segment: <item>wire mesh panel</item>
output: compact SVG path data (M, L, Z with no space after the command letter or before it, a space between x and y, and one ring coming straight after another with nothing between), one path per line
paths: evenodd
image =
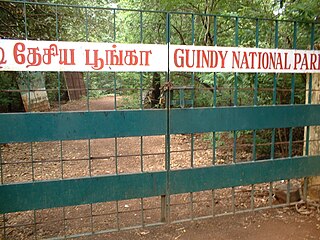
M31 239L79 237L170 223L174 223L276 207L288 206L306 198L306 185L303 178L320 173L319 154L309 154L310 142L320 142L314 137L310 138L310 127L319 125L320 108L313 101L312 74L299 73L205 72L170 71L169 67L164 71L139 72L95 71L74 72L34 71L27 72L9 71L0 71L1 80L0 149L1 183L0 187L1 239ZM174 45L296 49L306 49L315 45L315 35L319 30L319 24L244 17L174 12L150 11L13 1L0 3L7 13L14 11L17 15L13 18L11 14L5 15L9 30L1 33L1 38L25 40L80 42L84 44L91 42L147 44L159 44L169 49ZM159 59L159 64L169 66L172 60L168 54L167 59ZM279 34L283 29L290 29L287 36ZM296 197L290 193L295 189L299 189ZM66 74L74 83L68 84Z
M189 134L183 134L171 135L170 164L171 170L180 169L204 168L210 166L233 166L238 163L255 163L259 161L269 159L273 161L281 159L308 155L304 151L304 144L309 145L309 139L304 143L303 133L304 129L300 127L282 128L264 128L262 126L257 129L226 131L206 132L200 127L202 133L197 133L195 129ZM182 93L178 86L186 86L190 88L189 92L183 87L183 98L190 100L190 106L178 104L170 107L187 108L208 107L212 108L225 107L284 105L305 104L304 98L299 99L295 98L305 91L305 74L231 73L193 73L187 74L183 73L170 73L170 79L173 86L173 98L181 98ZM301 186L303 179L296 179L284 180L240 186L186 194L171 195L171 221L178 222L194 219L256 210L271 207L289 205L301 198L292 197L289 193ZM202 45L212 41L210 45L228 46L261 47L260 40L266 45L265 37L268 36L269 44L262 47L271 48L297 48L297 26L303 23L232 17L186 14L185 18L189 17L191 22L191 44ZM213 27L206 32L214 36L206 42L202 39L198 42L195 37L198 30L194 28L197 18L207 18L211 19ZM289 44L279 33L279 28L288 27L292 28L292 35L288 36ZM226 177L236 177L232 175L220 177L215 175L210 176L221 186ZM207 209L204 214L200 214L196 208L202 204L203 198ZM191 122L199 119L185 120L192 115L186 115L183 119L193 126L202 124ZM287 193L284 198L277 194L286 183L285 193ZM313 45L314 41L311 28L309 44ZM184 121L180 118L173 118L172 125L176 125L174 121ZM227 115L218 119L226 122L228 117L232 117ZM202 169L198 174L209 174ZM208 183L203 180L203 189L209 189L204 186ZM221 24L226 21L232 21L232 24ZM181 45L189 39L181 39ZM212 122L213 125L220 125L220 122ZM186 143L184 149L181 142ZM241 119L239 114L234 117ZM170 36L174 39L174 33ZM196 176L192 180L197 181ZM224 26L229 28L224 30ZM190 180L189 184L193 184Z

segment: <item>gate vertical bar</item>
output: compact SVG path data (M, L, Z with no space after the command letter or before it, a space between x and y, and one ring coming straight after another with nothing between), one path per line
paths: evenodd
M273 89L272 104L275 105L276 105L277 93L277 75L278 74L274 73L273 80ZM272 131L272 137L271 154L271 158L274 159L275 157L275 128L273 128ZM276 20L275 29L275 38L274 46L277 50L278 46L278 20Z
M162 195L161 198L161 221L164 222L169 223L170 221L170 101L171 97L170 84L169 57L170 51L169 53L170 47L170 14L168 11L166 14L166 41L168 48L168 54L167 59L168 63L168 67L166 75L166 80L167 88L168 88L166 92L166 123L165 148L165 160L166 180L166 195Z
M59 30L58 13L58 6L56 3L55 8L55 19L56 27L55 25L56 35L56 41L59 41ZM57 72L58 86L58 106L60 112L61 110L61 84L60 75L60 71Z
M238 103L238 73L234 73L234 107L237 107ZM237 144L237 131L234 131L233 134L233 161L234 165L236 162ZM238 47L239 43L239 18L237 17L235 17L235 46ZM235 213L235 189L236 188L232 187L232 212Z
M308 100L307 104L311 104L312 96L312 74L309 74L309 83L308 96ZM310 46L310 49L313 50L314 50L314 22L311 26ZM307 126L307 130L306 147L306 155L309 155L309 142L310 128L311 127Z
M295 85L296 74L292 72L291 77L291 89L290 104L293 105L294 105L294 101ZM289 131L289 153L288 157L291 158L292 156L293 135L293 128L291 127ZM295 20L293 27L293 49L296 49L297 47L297 23ZM287 188L287 195L286 202L289 206L290 202L290 179L288 179Z
M214 72L213 79L214 83L213 81L213 108L215 108L217 104L217 76L216 72ZM212 165L215 165L216 163L216 132L213 132L212 135L212 155L213 153L212 160ZM218 45L217 44L217 17L218 16L214 15L213 23L214 29L214 37L213 35L214 46ZM215 206L215 191L216 190L212 189L212 216L215 216L215 210L214 212Z
M193 13L191 16L191 35L192 39L191 40L193 46L195 43L194 38L195 40L195 26L194 21L195 23L195 17ZM191 79L191 84L192 88L191 93L191 99L192 101L191 106L193 109L194 105L194 100L195 92L194 88L195 88L194 80L195 76L194 72L192 72ZM194 168L194 133L191 133L191 156L191 165L190 163L191 168ZM194 210L193 203L193 194L194 193L190 192L190 209L191 217L192 221L194 217L193 211Z
M58 111L60 112L62 111L61 106L61 76L60 71L57 72L58 88ZM55 4L55 23L56 37L56 41L59 41L59 25L58 10L58 6L59 5ZM62 146L62 140L60 140L59 143L59 156L61 171L61 179L63 179L63 165ZM64 230L66 229L65 218L65 212L63 207Z
M26 7L26 3L24 0L23 6L24 24L25 38L25 40L28 40L28 35L27 24L27 20Z
M87 89L86 104L87 110L89 113L90 109L90 101L89 96L90 98L90 91L89 93L90 87L90 72L86 72L86 80L87 84L86 89L87 87L86 91ZM88 8L86 7L84 8L85 12L85 40L87 43L89 39L88 26Z
M3 176L4 178L3 171L3 163L2 150L2 146L0 146L0 178L1 176L0 184L3 185L4 183ZM3 228L2 233L5 240L6 237L6 221L5 214L2 214Z
M276 105L277 91L277 75L278 74L274 73L273 78L273 92L272 103L274 107ZM271 143L271 159L274 159L275 157L275 135L276 131L274 127L272 130ZM278 20L276 20L275 23L275 34L274 45L277 50L278 46ZM273 182L270 182L269 195L269 202L270 206L272 206L272 202L273 186Z
M25 1L23 4L23 11L24 23L25 39L28 40L28 33L27 14L27 6ZM29 74L27 74L28 88L28 96L27 111L30 112L32 111L31 98L31 82ZM33 149L33 144L34 143L30 142L30 153L32 177L32 182L34 182L35 181L34 176L34 168ZM35 237L35 239L37 239L36 224L36 210L33 210L33 229Z
M144 172L143 152L143 136L140 136L140 171L143 172ZM143 110L143 74L144 73L140 72L140 110ZM139 23L140 31L140 43L143 44L143 18L142 11L140 11L139 14L139 19L140 25ZM141 222L143 227L145 226L144 215L144 203L143 198L140 199L141 207Z
M115 172L117 176L119 174L118 167L118 141L117 137L114 138L115 142L114 140L115 164ZM117 87L116 74L114 71L113 75L114 89L114 111L117 111ZM116 42L116 9L113 9L113 41ZM120 226L119 209L119 201L116 201L116 219L117 223L116 223L118 232L120 230Z
M31 141L30 146L30 156L31 160L32 176L32 182L36 181L35 180L34 165L34 161L33 152L34 152L33 148L33 144ZM37 234L37 228L36 221L37 223L36 216L36 210L33 210L33 223L34 233L35 239L38 239Z
M238 104L238 73L234 73L234 106L237 106ZM239 45L239 19L237 16L235 19L235 47L238 47Z
M63 142L61 139L59 142L59 156L61 172L61 179L64 179L64 170L63 153L62 155L63 147ZM61 103L61 76L60 72L61 71L57 72L58 84L58 111L61 112L62 112ZM55 10L56 34L56 40L59 41L59 25L58 10L58 6L56 3L55 7L56 11ZM65 207L62 207L63 228L64 234L65 236L67 227L66 222L66 214Z
M171 17L170 13L166 13L166 40L168 47L168 54L167 58L168 63L167 76L166 74L167 79L166 80L168 84L167 97L168 100L166 101L167 107L166 105L167 113L167 127L166 132L167 130L166 137L166 189L166 222L169 223L170 221L170 181L171 159L171 148L170 127L170 116L171 100L170 81L171 83L169 66L170 62L169 60L170 52L169 54L170 48L171 33L170 31Z
M87 103L87 111L90 112L90 96L91 82L90 73L88 72L86 73L87 87L87 99L86 97ZM92 177L92 168L91 149L91 141L92 140L88 139L88 163L89 177ZM88 27L89 23L88 16L88 8L86 7L84 8L85 12L85 32L86 42L90 41L89 40L89 34ZM95 232L94 231L93 216L93 206L94 205L90 204L90 221L91 233Z
M258 73L255 73L254 82L254 92L253 105L254 107L258 105ZM256 154L257 140L256 142L257 135L257 131L255 128L253 131L253 139L252 160L253 162L256 161ZM259 19L255 19L255 47L258 48L259 46ZM255 191L254 188L254 184L252 184L251 187L251 197L250 195L251 200L250 202L251 206L251 210L255 209L254 208L254 195Z
M290 104L294 105L292 104L296 103L294 102L295 84L296 74L294 73L292 74L291 83L291 93ZM293 49L296 49L297 47L297 23L295 20L294 24L293 37Z
M310 105L312 100L312 77L313 75L309 73L309 77L308 88L310 88L306 90L308 90L308 101L306 104ZM306 129L306 140L305 151L305 155L309 156L309 147L310 139L309 141L310 135L310 126L307 126ZM314 39L315 29L315 25L313 22L311 25L310 44L310 49L313 50L314 50ZM307 198L308 182L307 178L305 176L304 181L304 191L303 198L305 202Z

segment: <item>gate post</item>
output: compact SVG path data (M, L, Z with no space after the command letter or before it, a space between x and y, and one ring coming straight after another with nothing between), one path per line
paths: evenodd
M306 89L306 104L320 104L320 73L307 74ZM309 141L308 152L307 151L307 145L305 145L305 149L308 155L320 155L320 143L319 139L320 135L320 126L309 126L309 135L305 130L305 141L308 141L308 134L309 136ZM318 201L320 200L320 176L311 176L313 177L308 177L306 182L307 186L307 195L311 200ZM314 46L317 51L320 49L320 44ZM309 91L312 91L311 98L310 100L309 96ZM309 82L311 83L311 90L309 88ZM311 76L311 82L310 81Z

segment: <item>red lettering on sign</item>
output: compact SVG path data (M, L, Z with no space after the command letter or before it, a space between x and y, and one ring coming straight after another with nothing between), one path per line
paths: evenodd
M116 44L113 44L111 49L104 50L104 57L99 56L100 51L97 49L85 49L85 65L89 65L92 69L97 70L102 70L105 66L109 66L109 69L112 70L111 66L138 66L136 65L145 66L150 66L150 56L153 52L150 50L138 50L134 49L130 50L118 50ZM93 56L92 54L93 51Z
M52 44L48 47L50 48L44 48L43 61L44 64L51 64L52 58L53 57L58 55L59 53L58 54L58 49L56 44Z
M59 49L59 56L60 54L59 64L64 65L75 65L75 49Z
M192 68L194 67L198 69L205 68L215 68L219 67L221 68L225 68L225 62L228 51L205 50L197 49L191 49L193 50L187 49L175 49L173 58L175 66L179 68L183 68L185 66L188 68Z
M25 57L23 53L25 50L25 45L22 43L19 42L15 44L14 47L13 51L14 59L17 64L24 64L25 62Z
M32 67L39 66L43 64L48 65L52 64L53 57L59 57L59 65L75 65L74 49L58 49L57 44L52 44L47 48L39 49L39 47L34 47L26 48L24 43L19 42L14 45L13 53L14 59L17 64L23 64L27 63L26 68Z
M0 47L0 64L0 68L3 68L1 65L8 63L7 62L5 59L5 53L4 49Z

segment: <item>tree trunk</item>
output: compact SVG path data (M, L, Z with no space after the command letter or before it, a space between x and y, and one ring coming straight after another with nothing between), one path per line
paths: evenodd
M319 139L320 135L320 126L310 126L309 141L309 155L320 155L320 143ZM307 196L308 196L310 200L319 201L320 199L320 176L314 176L312 177L308 177L307 180ZM313 74L312 75L312 94L311 103L314 104L320 104L320 73L315 73ZM309 84L310 74L307 75L306 92L306 103L308 103L309 88ZM320 49L320 45L316 45L314 49ZM306 130L305 132L305 141L306 139Z
M160 88L161 77L159 73L158 72L154 72L153 74L152 81L152 86L148 91L145 97L144 98L144 102L145 108L152 108L159 107L159 102L161 93Z
M155 72L154 71L152 82L152 86L153 90L152 95L151 107L153 108L157 106L159 104L160 92L160 84L161 78L159 73Z

